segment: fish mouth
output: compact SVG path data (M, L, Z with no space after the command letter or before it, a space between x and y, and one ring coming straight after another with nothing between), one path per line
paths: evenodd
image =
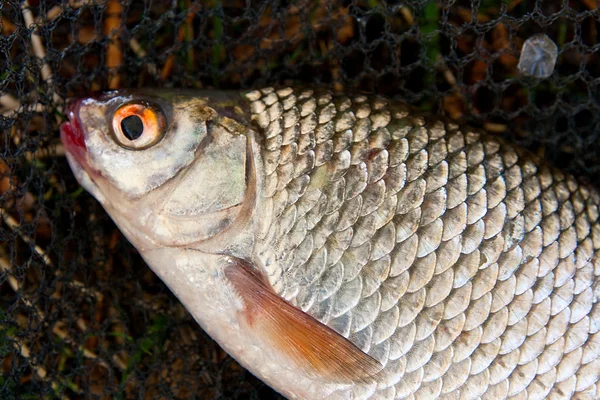
M67 108L67 113L68 121L65 121L60 127L60 134L61 140L67 152L71 154L81 166L83 166L88 163L85 156L87 152L82 126L79 117L79 111L81 104L81 100L77 100L70 103Z
M60 137L66 152L70 164L74 172L85 172L90 178L94 179L101 176L100 172L91 167L88 158L89 158L85 141L85 136L79 113L83 99L79 99L71 102L67 108L67 114L68 120L64 122L60 125Z

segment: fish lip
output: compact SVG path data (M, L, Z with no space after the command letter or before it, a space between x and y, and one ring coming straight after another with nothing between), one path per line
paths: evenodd
M67 108L67 113L68 121L65 121L60 127L60 132L61 140L68 151L69 151L79 158L78 154L87 151L82 126L79 117L79 112L81 105L81 100L77 100L70 103Z
M60 125L60 137L66 151L72 160L91 177L94 178L101 176L100 172L92 168L89 163L84 131L79 114L83 99L79 99L71 102L67 107L67 114L68 120L64 122Z

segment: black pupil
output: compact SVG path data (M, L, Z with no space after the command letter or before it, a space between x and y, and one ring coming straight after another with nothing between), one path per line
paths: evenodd
M123 134L131 141L138 139L142 135L143 131L143 123L140 117L136 115L132 115L125 118L121 121L121 126Z

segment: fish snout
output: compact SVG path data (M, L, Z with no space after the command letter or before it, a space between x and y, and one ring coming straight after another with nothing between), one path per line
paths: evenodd
M71 102L67 107L67 114L68 120L61 124L60 131L61 140L68 151L74 154L76 154L82 151L86 151L85 139L82 125L79 116L79 112L82 100L78 99Z
M73 168L82 169L93 179L98 178L101 174L90 166L89 155L85 140L85 131L80 116L80 110L85 99L78 99L71 102L67 107L67 114L68 120L64 122L60 125L60 137L67 154L69 161Z

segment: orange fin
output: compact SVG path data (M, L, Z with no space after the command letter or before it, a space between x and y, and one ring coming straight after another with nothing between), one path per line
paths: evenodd
M238 259L225 269L225 275L233 285L245 304L244 315L251 329L257 330L275 346L294 360L309 373L313 373L340 381L359 381L374 375L382 369L382 365L335 331L286 301L275 293L261 273L246 261Z

